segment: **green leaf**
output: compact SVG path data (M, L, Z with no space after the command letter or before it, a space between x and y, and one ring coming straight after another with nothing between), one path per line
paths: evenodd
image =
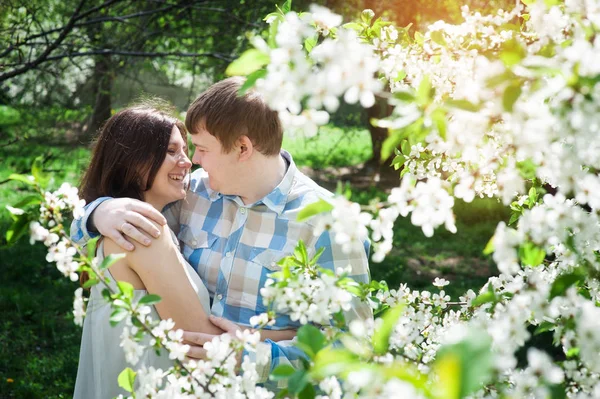
M285 380L289 378L296 370L295 368L288 364L281 364L276 367L275 367L271 373L269 378L274 381Z
M416 42L421 45L423 45L424 41L424 35L417 31L415 31L414 38L415 42Z
M446 140L447 120L446 116L446 112L441 108L437 108L432 112L430 116L437 128L440 137L444 140Z
M496 302L497 298L495 293L490 285L488 290L480 294L471 302L471 306L476 307L482 305L486 303L491 303Z
M30 186L35 186L36 184L35 180L34 180L33 176L29 176L20 174L10 174L8 178L9 180L13 180L21 182L26 184Z
M85 282L82 287L85 288L89 288L95 285L100 282L100 280L95 278L94 279L90 279Z
M493 235L489 240L484 249L483 252L484 255L489 255L493 253L495 249L494 248L494 243L493 245L494 237Z
M298 343L302 344L305 349L308 349L307 353L311 358L315 356L318 352L326 346L327 341L323 333L316 327L309 324L301 326L297 333L297 337Z
M39 183L42 188L46 187L49 181L49 176L43 172L43 156L39 156L35 158L35 159L32 165L32 175L37 182Z
M545 321L538 325L537 327L535 331L534 330L534 335L538 335L545 332L550 331L556 327L555 324L547 321Z
M403 165L406 161L406 157L404 155L400 154L395 156L391 164L395 169L395 170L399 170Z
M469 101L461 99L462 100L454 100L450 99L452 100L447 100L446 103L450 107L472 112L478 112L480 107L479 106L474 104Z
M444 35L442 31L438 30L439 31L432 31L430 35L431 39L436 43L441 46L444 46L444 48L447 44Z
M306 248L303 241L301 239L296 246L294 250L294 254L297 259L304 265L308 263L308 256Z
M99 266L99 270L104 270L108 268L114 264L114 263L123 258L127 255L123 254L110 254L104 258L102 262Z
M310 372L313 377L318 380L331 375L343 375L347 370L352 368L359 364L359 358L355 354L344 348L338 348L326 347L317 353L314 359L314 364Z
M536 188L532 186L529 190L528 195L529 198L531 202L530 203L530 207L531 207L536 203L538 198L538 194Z
M258 70L253 72L247 76L246 80L243 85L242 85L238 91L238 95L241 96L243 95L250 89L254 86L257 80L266 76L267 72L265 69L260 69Z
M316 46L318 39L318 37L317 36L313 36L308 38L304 40L304 46L306 51L309 52Z
M285 14L291 11L292 4L292 0L286 0L284 4L281 7L282 12Z
M86 247L87 255L87 259L91 261L96 255L97 244L101 236L98 236L88 241Z
M304 370L296 370L290 377L288 381L288 388L289 392L295 395L301 392L305 387L308 383L309 378L309 374Z
M411 146L408 140L403 140L401 143L401 151L405 156L409 156L411 152L412 151Z
M567 398L566 391L564 384L553 384L549 386L550 394L550 398L548 399L565 399Z
M406 102L411 102L415 100L415 95L414 97L413 93L405 91L398 91L393 94L394 98Z
M16 216L16 218L13 222L8 229L6 233L6 240L8 245L12 245L18 241L23 235L28 232L28 228L31 221L31 216L25 212L24 214Z
M297 217L297 221L300 222L304 221L320 213L329 212L334 209L334 206L330 203L320 198L319 200L306 206L298 213Z
M257 49L249 49L243 53L240 57L231 63L227 68L225 72L227 75L232 76L239 75L246 76L260 69L270 62L270 57Z
M432 87L431 82L428 75L424 75L421 81L417 90L417 94L416 98L418 105L423 106L427 105L431 102L432 98Z
M534 267L540 265L543 261L545 259L546 253L543 249L530 242L527 242L519 247L519 255L522 262L525 265Z
M516 212L512 213L512 214L509 220L508 225L510 226L518 220L522 214L522 211L518 211L520 212Z
M316 392L314 387L312 384L308 383L304 388L298 395L298 399L314 399L316 395Z
M24 196L20 201L19 201L13 205L13 207L22 209L30 205L37 205L41 204L41 198L39 194L32 194Z
M510 85L506 87L505 92L504 90L502 101L504 110L508 112L512 112L514 104L515 104L521 94L522 90L521 85L516 83Z
M389 339L396 325L398 320L404 311L404 305L398 305L391 308L382 316L383 322L373 334L372 340L374 352L379 355L382 355L386 353L389 346Z
M138 303L140 305L153 305L160 302L162 299L159 295L153 294L148 294L143 297L142 297Z
M270 25L269 30L269 34L268 39L267 41L270 48L277 48L276 38L278 30L278 28L280 24L283 19L283 16L279 16L281 15L277 13L274 13L278 15L278 18L273 21Z
M121 372L118 377L118 385L126 391L129 392L133 392L134 385L136 374L136 372L132 370L132 369L128 367Z
M118 308L114 310L113 310L111 314L109 319L111 326L115 326L120 322L127 317L129 313L127 309L122 308Z
M561 275L556 278L552 285L550 293L550 299L563 295L571 286L576 285L585 281L585 274L584 276L580 270L575 272Z
M477 331L472 331L466 338L456 344L444 346L439 351L434 366L435 373L439 378L437 386L439 390L439 399L458 399L466 397L480 389L491 379L493 368L493 356L491 350L491 339L487 334Z
M133 294L134 290L133 285L125 281L117 281L117 285L120 290L125 297L129 299L133 298Z
M320 247L315 254L309 262L309 265L313 266L317 264L318 260L325 250L325 247Z
M381 161L387 160L394 152L404 137L401 130L394 130L390 132L390 134L384 141L382 144L381 153Z
M359 23L354 22L350 22L343 25L342 26L347 29L351 29L357 32L358 33L362 32L364 30L365 26Z
M500 53L499 57L506 67L509 68L519 63L526 55L526 51L520 43L516 39L512 39L503 43L502 47L504 47Z
M399 82L405 79L407 75L406 71L404 70L400 70L397 75L393 80L395 82ZM414 98L415 97L411 95L411 97L412 97ZM405 100L403 101L408 101L406 100Z

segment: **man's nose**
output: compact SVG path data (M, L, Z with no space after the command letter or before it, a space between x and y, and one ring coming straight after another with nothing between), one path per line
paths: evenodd
M201 162L200 157L198 153L198 151L194 151L193 157L191 162L196 165L200 165L201 167Z

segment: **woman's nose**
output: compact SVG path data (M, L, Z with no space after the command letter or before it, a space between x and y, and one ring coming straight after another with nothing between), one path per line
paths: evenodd
M191 168L192 164L187 154L183 154L180 158L178 162L178 166L188 169Z

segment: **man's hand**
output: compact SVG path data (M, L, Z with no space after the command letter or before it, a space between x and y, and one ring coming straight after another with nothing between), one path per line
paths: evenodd
M190 349L187 354L189 358L206 360L206 350L202 347L206 342L210 342L216 335L196 332L184 331L183 338L184 343L189 345ZM239 326L231 321L221 317L210 315L208 320L217 327L223 330L225 334L229 334L236 340L236 331L241 330ZM237 361L238 367L241 363L241 352L237 357Z
M145 246L149 246L151 242L148 234L154 237L158 237L160 233L159 229L151 222L153 221L161 225L166 225L166 220L162 214L149 204L138 200L127 198L119 198L105 201L98 206L91 215L93 224L95 225L99 233L110 238L125 250L130 251L134 250L134 246L127 238L131 239Z

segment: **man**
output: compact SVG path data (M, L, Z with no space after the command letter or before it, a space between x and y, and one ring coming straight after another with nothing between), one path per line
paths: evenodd
M238 92L244 80L240 78L229 78L213 85L196 99L187 112L186 122L195 150L192 161L203 168L193 172L187 198L172 204L163 211L166 220L181 242L183 255L196 270L210 291L213 323L232 333L232 325L223 318L248 327L250 318L267 310L260 293L269 273L279 269L275 262L292 253L299 240L304 241L311 256L321 248L325 249L319 260L320 265L331 270L350 265L352 277L361 282L369 281L367 248L346 255L328 231L314 237L312 221L296 222L297 213L306 205L331 195L298 170L288 152L281 150L283 131L276 112L270 110L260 95L251 91L240 97ZM165 219L147 204L127 198L115 199L101 198L89 205L84 218L74 221L71 235L80 242L91 237L86 228L89 216L93 215L91 222L100 233L111 238L126 250L132 250L133 246L124 236L148 246L151 240L144 233L155 235L159 232L148 218L164 225ZM298 364L301 353L290 341L267 342L270 347L271 365L257 366L261 382L265 383L272 368L282 363ZM201 345L213 337L205 334L186 332L184 339L194 345L188 355L192 357L205 356ZM367 304L356 300L346 319L371 317L371 311ZM273 329L287 329L300 327L286 316L278 317Z

